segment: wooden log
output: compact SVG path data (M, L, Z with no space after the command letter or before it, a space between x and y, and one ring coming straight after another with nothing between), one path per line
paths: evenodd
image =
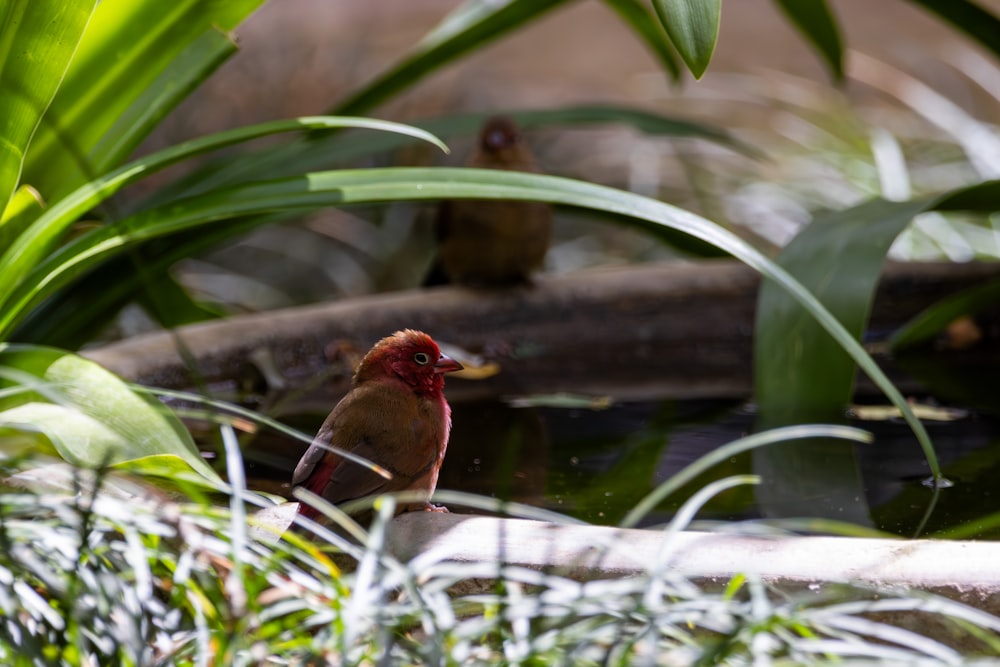
M487 291L450 287L411 290L234 317L136 337L83 353L125 378L149 385L172 388L194 387L201 382L213 387L233 387L263 378L290 391L302 389L329 368L328 349L342 340L364 350L381 337L403 327L422 329L436 338L498 360L503 372L485 381L449 380L448 397L460 401L510 394L568 391L627 399L639 397L745 397L751 393L752 334L759 275L732 260L691 263L664 263L585 271L554 277L541 277L534 287ZM888 265L878 291L870 324L873 330L893 329L942 297L1000 274L998 264L935 264ZM327 407L347 388L348 373L338 374L305 398Z

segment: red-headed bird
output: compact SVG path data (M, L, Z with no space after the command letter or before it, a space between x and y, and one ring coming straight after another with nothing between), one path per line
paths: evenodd
M451 426L451 410L443 394L444 374L462 369L462 365L442 353L430 335L415 330L402 330L381 340L364 356L353 377L352 387L327 418L294 470L292 486L301 486L335 504L376 494L400 491L418 491L427 498L419 502L401 503L396 513L416 510L447 511L428 502L435 488L445 453ZM349 451L380 466L391 474L390 480L370 469L336 454L328 445ZM319 515L315 508L301 503L298 511L310 519Z
M552 211L549 205L536 202L489 200L454 200L441 203L436 221L438 254L424 283L429 286L450 283L482 287L499 287L529 283L531 273L541 267L551 240L552 228ZM539 168L523 140L516 124L508 118L498 116L487 120L480 131L477 148L466 165L470 167L539 173Z

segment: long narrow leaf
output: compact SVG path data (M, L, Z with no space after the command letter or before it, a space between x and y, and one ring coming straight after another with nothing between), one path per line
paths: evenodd
M238 236L264 224L263 220L252 218L242 218L215 225L208 229L198 229L138 248L110 260L76 280L34 308L9 336L12 342L29 342L72 350L78 349L91 340L129 303L137 299L148 287L140 280L122 281L119 276L131 273L138 262L149 276L161 275L166 279L170 278L168 271L177 261L197 255L220 244L225 240ZM280 219L281 215L270 215L267 222L273 223ZM149 290L159 290L160 286L149 285Z
M6 248L36 219L43 209L44 205L37 191L29 186L21 186L14 193L0 219L0 248Z
M412 143L415 138L387 133L372 136L355 133L337 133L319 137L314 134L293 143L257 151L236 162L230 160L213 162L156 193L143 207L161 204L171 200L246 181L273 178L349 165L353 161L383 154ZM534 110L511 110L456 114L415 121L411 124L446 140L454 136L474 135L488 117L501 113L513 119L525 130L553 126L583 126L620 123L650 135L700 139L714 142L755 158L761 157L760 151L738 140L721 127L633 108L605 105L581 105L554 109Z
M145 90L141 91L129 107L125 108L92 147L89 156L89 168L101 174L118 165L129 156L170 111L185 99L223 63L238 50L230 35L213 28L193 40Z
M81 215L132 182L190 157L227 146L278 133L323 128L355 127L402 133L421 138L445 150L444 144L427 132L401 124L361 118L308 117L260 124L228 131L180 144L137 160L84 185L60 200L44 213L7 248L0 251L0 311L4 307L12 290L43 258L51 253L65 232Z

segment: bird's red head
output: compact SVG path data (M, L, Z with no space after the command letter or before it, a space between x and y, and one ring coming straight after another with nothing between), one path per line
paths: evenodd
M479 139L481 149L490 152L500 152L517 146L520 141L520 132L517 126L511 119L502 116L498 116L489 119L485 122L480 132Z
M423 332L407 329L395 333L377 342L364 358L359 366L354 379L355 384L374 378L397 376L420 394L429 394L440 393L444 385L444 373L460 370L464 367L460 363L441 353L438 346L430 336Z

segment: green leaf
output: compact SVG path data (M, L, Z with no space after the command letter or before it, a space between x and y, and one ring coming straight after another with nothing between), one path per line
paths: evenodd
M294 143L256 151L238 160L227 158L211 163L157 192L143 207L162 204L178 198L245 181L279 177L330 168L394 150L413 143L415 138L387 133L375 135L346 133L315 133ZM754 158L762 157L761 152L731 136L724 128L633 108L602 105L582 105L555 109L535 110L514 110L456 114L415 121L413 125L445 139L457 136L476 135L486 119L499 113L511 117L525 130L553 126L581 126L621 123L653 136L701 139L715 142Z
M759 409L758 428L764 430L792 424L842 421L853 392L856 367L850 356L813 318L779 286L766 280L759 293L755 330L755 398ZM778 263L801 281L845 327L855 339L859 341L869 315L875 289L889 246L915 215L926 208L927 201L897 203L875 200L844 211L828 214L816 219L793 239L778 257ZM843 519L867 525L871 521L853 445L823 439L807 443L788 442L754 453L754 470L770 483L757 487L758 502L769 516L814 516ZM932 449L926 453L935 471L938 467Z
M28 342L76 350L98 335L125 305L137 299L146 300L143 294L155 293L160 301L163 287L155 276L170 279L168 271L176 262L199 254L260 225L262 221L241 219L214 225L209 229L199 229L141 246L102 264L57 292L31 311L9 337L11 342ZM184 298L190 302L181 312L173 312L177 305L155 307L154 317L164 326L172 326L183 320L190 321L221 315L201 305L192 303L186 293L175 295L179 303ZM122 281L120 275L137 274L137 280ZM270 216L271 222L279 219L278 215ZM181 290L181 285L176 286L168 289ZM172 311L164 314L164 307Z
M968 0L908 0L914 4L920 6L943 19L970 37L998 57L1000 57L1000 19L993 13Z
M93 14L76 55L27 156L24 180L37 188L48 201L53 201L113 166L135 148L153 126L234 50L225 31L231 30L265 0L177 0L170 2L138 2L134 0L102 0Z
M355 115L365 113L395 94L413 85L428 74L463 55L492 41L567 2L567 0L497 0L490 2L468 1L459 6L417 44L400 62L327 112L333 115Z
M707 68L717 42L721 15L721 0L653 0L657 15L676 49L695 78L700 78Z
M799 30L813 45L824 59L834 78L838 81L843 80L843 46L838 25L825 0L774 0Z
M0 94L0 213L5 210L19 182L26 152L40 122L58 89L98 0L9 0L0 5Z
M45 435L63 458L76 465L91 467L118 463L152 455L173 455L185 461L188 467L214 483L222 481L201 457L189 433L173 413L153 398L132 391L119 379L93 362L63 351L39 346L1 345L0 350L0 376L8 386L19 385L31 391L6 395L0 402L0 424L21 425Z
M757 312L755 358L755 395L762 415L767 413L769 425L824 421L842 416L851 397L856 369L851 359L800 305L789 299L781 286L765 281L760 292ZM856 339L860 338L868 318L875 289L889 246L914 216L927 208L927 200L901 203L874 200L850 209L821 216L800 232L779 255L777 261L813 293Z
M171 110L185 99L225 61L237 51L237 47L228 34L212 29L195 38L189 46L183 51L116 117L111 125L90 149L89 162L92 171L101 174L118 165L130 155ZM73 182L73 188L80 182Z
M162 478L172 484L184 483L186 489L191 490L186 486L191 484L211 489L217 489L218 487L209 483L204 477L194 472L188 462L182 457L171 454L156 454L130 459L117 463L112 466L117 471L136 473L145 477L153 476Z
M675 81L680 78L680 71L674 51L663 33L653 13L649 11L646 5L636 0L605 0L606 4L612 8L635 32L640 39L646 44Z
M20 186L13 194L0 220L0 248L6 248L18 237L43 210L44 205L37 191L29 186Z
M12 291L37 265L42 259L51 253L70 226L83 214L129 184L187 158L238 143L282 132L319 128L354 127L399 132L422 138L446 150L445 146L435 137L421 130L397 123L360 118L309 117L265 123L219 133L180 144L137 160L84 185L57 202L40 216L7 249L0 249L0 312L4 309Z
M845 327L857 343L867 322L874 291L889 245L916 214L930 210L963 210L990 211L1000 209L1000 182L988 182L933 198L906 202L871 201L848 210L825 215L803 230L781 253L777 261L804 284ZM765 282L758 300L755 353L755 392L760 411L760 429L789 424L841 419L853 389L856 357L844 351L843 341L831 339L829 328L817 326L811 311L788 296L783 287ZM759 487L758 498L775 512L803 512L803 498L816 499L812 508L840 518L853 507L856 514L868 514L855 500L864 497L852 451L830 443L821 443L812 451L791 445L773 448L755 455L755 469L776 483ZM905 417L918 435L934 479L942 478L934 448L921 436L914 416Z

